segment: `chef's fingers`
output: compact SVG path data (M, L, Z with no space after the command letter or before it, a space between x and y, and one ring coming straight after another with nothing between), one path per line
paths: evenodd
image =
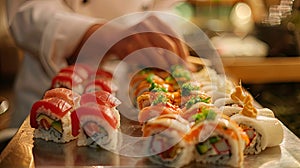
M179 38L179 34L173 29L172 30L171 25L168 25L168 23L162 21L158 16L154 15L150 15L142 22L140 24L145 26L149 28L150 32L152 30L156 32L168 35L172 37L176 37Z
M187 60L187 58L189 54L188 48L184 42L185 41L180 40L182 39L177 38L173 38L173 39L176 44L178 50L179 56L185 60Z
M188 53L187 47L185 46L183 42L179 37L177 33L168 25L162 21L157 17L155 15L151 15L144 20L133 27L133 30L139 32L145 32L150 33L149 39L154 46L160 47L169 50L173 52L177 55L185 60L187 59ZM169 59L170 63L179 63L173 61L177 59ZM156 35L151 35L154 34Z
M141 50L141 54L143 54L144 55L140 57L138 61L143 65L149 66L160 67L166 68L168 65L165 59L165 58L162 57L162 51L161 49L156 47L156 45L153 45L149 39L149 38L145 33L141 33L133 36L133 40L136 45L136 50Z
M160 54L153 44L150 43L148 38L142 33L138 34L135 34L130 36L123 39L117 43L110 49L109 54L113 54L117 56L124 61L128 63L131 63L146 66L154 66L167 67L166 61L162 58L157 56L161 55Z
M164 50L162 49L169 50L175 53L175 54L177 53L175 43L162 35L163 34L154 33L150 33L150 32L148 33L141 33L135 37L138 37L144 39L144 41L147 41L147 46L145 47L153 47L153 49L158 51L158 55L156 56L164 57ZM166 57L164 61L167 61ZM159 60L157 59L156 59L157 61ZM155 56L154 54L153 57Z
M141 32L140 35L145 37L147 41L149 41L153 47L162 48L170 51L174 53L174 55L181 56L177 54L179 54L178 47L182 47L177 45L171 37L169 36L160 32L156 26L156 25L148 21L143 21L145 22L142 22L133 27L134 30L138 32ZM166 57L166 52L168 52L169 51L160 50L160 52L158 56L163 57L159 59L156 58L157 61L164 60L165 63L166 61L169 65L176 64L178 63L177 58L174 58Z
M168 25L156 16L154 15L150 15L150 16L146 18L144 22L141 23L141 28L147 29L148 28L153 31L156 32L166 35L170 39L176 44L176 49L180 50L178 52L181 57L185 59L188 55L188 50L184 43L184 40L180 38L179 34ZM142 27L143 26L145 27Z
M190 55L189 52L187 45L183 42L185 41L179 40L181 39L175 38L173 37L174 42L175 42L178 47L177 46L178 51L178 55L179 55L181 59L177 60L179 61L178 64L182 64L188 68L189 70L194 71L196 70L195 66L189 62L187 60L188 56Z
M165 61L169 63L170 66L176 64L185 64L185 62L187 59L188 54L188 50L184 43L179 39L163 34L159 33L146 33L147 37L152 44L154 46L158 48L162 48L165 50L160 52L160 56L163 57L164 57Z

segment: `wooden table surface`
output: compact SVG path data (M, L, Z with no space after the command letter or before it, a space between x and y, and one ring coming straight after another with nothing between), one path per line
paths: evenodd
M230 77L234 80L240 80L244 83L254 84L261 83L284 82L300 82L300 57L222 57L223 64L226 75Z

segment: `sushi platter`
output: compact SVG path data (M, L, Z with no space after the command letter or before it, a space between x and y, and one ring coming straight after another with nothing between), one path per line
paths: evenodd
M51 88L45 92L44 96L33 104L30 114L11 141L0 156L0 167L67 167L80 166L153 167L284 167L300 167L300 140L277 119L272 110L258 106L251 95L239 84L235 84L209 67L203 67L196 72L191 73L181 66L173 66L168 71L152 68L146 68L135 71L122 69L112 73L103 69L91 70L83 65L65 67L53 78Z
M145 158L140 158L121 156L105 150L86 147L77 148L75 140L65 144L56 144L58 143L44 141L40 139L33 139L33 135L34 129L30 127L29 118L27 118L17 133L7 147L1 154L0 159L0 167L69 167L76 166L80 167L84 166L88 167L99 166L133 167L154 167L155 165L150 162ZM284 126L284 138L282 143L278 146L267 149L258 155L250 155L245 158L243 166L246 167L257 168L261 167L262 168L270 167L274 168L291 167L300 167L300 146L299 148L300 141L293 133ZM219 167L216 165L210 165L192 164L185 167Z

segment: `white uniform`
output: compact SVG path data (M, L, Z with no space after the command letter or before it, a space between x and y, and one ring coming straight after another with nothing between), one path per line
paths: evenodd
M67 66L66 58L70 56L73 52L88 28L93 25L102 22L106 20L110 20L122 15L134 12L142 11L147 9L152 10L161 10L166 9L176 3L176 0L8 0L7 5L8 19L11 32L16 42L25 52L24 60L17 77L15 86L16 100L14 104L15 108L12 118L12 127L18 127L30 112L31 106L35 101L41 98L45 90L49 89L52 77L63 67Z

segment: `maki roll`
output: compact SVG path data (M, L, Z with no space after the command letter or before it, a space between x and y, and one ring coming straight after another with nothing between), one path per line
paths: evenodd
M137 87L133 93L133 95L132 95L135 99L135 101L137 101L136 99L141 95L146 92L170 92L172 89L170 85L166 84L149 83L147 81L143 81L143 83L142 81L138 87Z
M34 135L35 138L39 138L43 139L47 141L53 141L59 143L63 143L68 142L76 138L76 136L72 136L72 132L70 116L76 106L77 102L76 102L79 96L71 91L67 89L56 89L46 92L45 97L44 98L34 103L31 109L30 116L30 124L32 128L35 128ZM58 95L57 97L54 95Z
M75 73L69 72L61 72L57 74L52 80L51 88L66 88L71 89L78 93L78 94L82 94L84 90L84 79L80 77L80 76Z
M182 111L179 107L169 103L160 103L155 105L154 105L143 108L139 113L138 117L138 121L141 123L142 123L146 122L152 118L158 117L158 116L166 114L175 114L179 115L183 112Z
M113 94L117 91L118 88L113 81L113 75L109 72L101 68L94 71L90 71L89 75L89 79L84 83L86 83L84 87L84 93L93 92L100 90L103 90Z
M194 149L195 161L199 163L204 163L222 165L226 165L236 167L240 167L243 162L244 158L243 152L245 147L249 142L249 140L245 133L242 130L236 123L231 121L230 118L218 112L217 109L209 108L205 108L199 113L194 115L195 122L191 128L190 132L186 135L185 139L194 145Z
M130 88L129 92L130 98L134 105L136 105L137 101L137 98L145 92L152 91L162 91L167 92L170 87L170 85L166 84L162 78L152 73L142 73L143 71L133 76L130 82Z
M118 88L111 80L104 78L100 78L93 80L87 83L85 86L83 93L95 92L101 90L106 91L112 94L115 94L118 89Z
M223 113L225 115L229 116L229 117L233 115L238 114L243 108L243 103L241 102L235 101L228 97L226 98L221 98L217 99L214 103L214 106L218 107Z
M172 93L168 92L145 92L137 98L137 106L139 110L141 110L146 107L148 106L155 105L161 103L165 104L168 103L176 105L178 104L174 103L174 98L177 96Z
M275 117L274 113L271 109L267 108L257 108L253 106L253 100L251 96L249 94L248 97L247 95L243 101L243 102L234 101L232 98L222 98L218 99L214 102L214 106L218 107L221 112L225 115L229 116L230 117L234 115L239 114L243 109L247 102L252 104L251 106L256 109L257 113L257 115L261 116L274 117Z
M209 164L224 165L228 165L234 167L239 167L242 165L244 158L243 152L245 147L248 142L248 138L238 125L231 121L227 118L223 116L217 115L212 115L212 111L209 113L200 113L196 118L196 123L192 126L191 130L185 138L187 141L191 141L194 146L195 161L199 163Z
M205 91L202 90L202 85L201 83L196 81L191 81L193 82L187 82L182 84L180 90L180 106L182 107L186 106L186 105L188 102L190 106L192 102L194 104L200 101L204 101L208 103L212 102L210 96L207 95Z
M228 94L222 91L214 90L215 91L210 91L206 93L210 98L211 96L211 103L215 103L215 101L219 99L224 98L230 97L230 94Z
M169 167L181 167L190 163L193 159L193 146L188 144L183 138L190 129L189 123L178 115L174 114L165 114L167 115L162 115L158 117L151 119L144 124L142 129L144 137L148 137L150 138L144 149L148 151L150 156L148 157L153 163Z
M192 75L191 71L188 70L188 68L181 65L172 65L170 69L171 73L171 77L173 77L177 84L181 86L182 84L187 82L191 80L192 79Z
M156 83L161 84L165 83L165 82L162 77L158 76L156 71L155 73L154 70L155 69L145 69L132 76L130 83L131 88L135 89L136 88L142 83L140 82L144 82L145 81L149 83Z
M65 88L53 88L55 89L51 89L47 91L46 91L43 97L43 99L46 99L54 97L65 100L65 101L71 105L75 108L79 107L80 103L81 97L78 93L72 91L72 90Z
M117 107L117 106L121 104L121 101L114 96L110 93L106 91L101 90L93 92L85 93L81 96L80 103L82 105L86 104L90 102L98 103L98 104L107 106L111 108Z
M115 94L118 89L118 88L113 81L113 75L109 72L105 70L100 68L95 71L92 71L90 74L89 79L86 83L84 90L84 93L93 92L100 90L103 90L108 92L112 94Z
M100 68L101 69L97 69L96 73L94 74L91 75L93 79L93 76L94 75L96 76L94 78L97 79L105 79L112 80L113 76L112 73L109 72L105 70Z
M118 122L117 128L118 127L120 126L120 116L119 111L115 108L121 104L121 101L114 96L108 92L101 90L98 91L94 92L86 93L81 96L80 105L83 105L91 103L96 103L100 105L103 105L109 108L114 114Z
M250 142L246 147L244 151L245 154L258 154L262 151L266 149L267 147L271 147L279 145L282 142L283 138L283 129L281 124L279 120L275 118L271 117L261 116L251 117L240 114L237 114L233 116L232 115L231 120L235 121L244 131L247 135L250 141Z
M274 113L271 109L267 108L257 108L258 116L263 116L275 118L275 114Z
M82 105L73 112L71 116L72 126L72 136L78 136L77 146L83 146L100 147L104 148L108 150L116 150L117 145L118 141L118 129L120 125L120 118L119 114L114 111L114 109L107 107L109 106L101 105L94 102L90 102Z
M194 122L195 120L195 115L203 112L209 109L216 109L213 105L208 103L203 102L199 102L191 106L189 106L189 105L184 108L182 113L181 116L190 122Z
M91 72L91 69L90 69L86 66L82 64L77 64L75 65L71 65L67 67L63 68L58 72L61 73L72 73L70 74L74 73L76 74L84 80L88 79Z
M223 113L224 114L230 117L241 112L246 104L257 112L257 110L253 105L254 101L251 95L244 91L242 87L239 85L240 86L236 86L234 91L230 94L230 97L221 98L216 100L214 103L214 105L220 109Z
M71 65L61 69L53 79L52 78L51 88L66 88L71 89L80 94L82 94L84 90L84 85L85 87L86 82L90 76L91 71L92 72L90 68L83 64L77 64L75 65Z
M251 142L247 145L244 153L247 154L257 154L259 153L267 147L279 145L281 142L283 138L283 130L280 123L279 123L277 119L273 117L269 117L258 115L258 109L253 106L253 102L252 97L248 96L246 96L244 100L244 104L243 108L239 113L232 116L231 119L239 124L239 125L246 133L250 141ZM275 134L276 136L272 135Z
M229 117L238 113L243 109L244 103L245 98L251 95L247 95L243 90L241 86L236 86L235 90L227 97L220 98L214 101L214 105L220 109L223 113L225 115L229 116Z

